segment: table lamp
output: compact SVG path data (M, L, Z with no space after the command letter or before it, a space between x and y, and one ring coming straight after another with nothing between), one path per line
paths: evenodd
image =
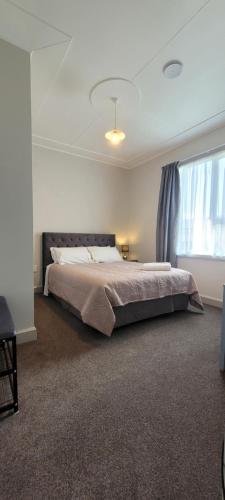
M127 259L129 252L129 245L125 244L127 245L121 245L121 250L123 255L123 259L126 260L127 260Z

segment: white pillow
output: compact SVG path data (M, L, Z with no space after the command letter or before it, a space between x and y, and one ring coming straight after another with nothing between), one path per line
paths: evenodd
M121 261L123 260L117 248L108 246L106 247L94 246L90 246L92 247L88 247L88 249L91 255L94 262L116 262Z
M52 258L54 262L54 263L63 264L85 263L89 263L92 262L91 256L87 248L88 247L51 247L50 250Z

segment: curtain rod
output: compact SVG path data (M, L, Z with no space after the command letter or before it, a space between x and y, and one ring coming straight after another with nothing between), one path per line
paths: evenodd
M215 154L221 151L225 151L225 144L222 145L218 147L214 148L213 148L197 155L193 155L181 161L180 162L179 166L185 165L185 164L190 162L191 161L196 161L200 159L212 155L210 154Z

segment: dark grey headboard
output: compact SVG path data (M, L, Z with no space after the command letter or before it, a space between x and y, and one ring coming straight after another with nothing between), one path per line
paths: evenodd
M43 280L43 287L45 278L46 266L51 263L52 263L52 259L50 251L50 247L65 247L88 246L115 246L115 235L111 234L99 234L77 233L63 233L47 232L43 232L42 235L42 258Z

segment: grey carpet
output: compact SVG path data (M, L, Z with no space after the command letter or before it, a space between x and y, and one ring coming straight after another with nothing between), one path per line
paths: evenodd
M36 300L36 325L38 329L38 342L18 347L20 413L0 421L0 500L53 499L102 500L200 500L205 499L216 500L220 499L220 457L223 432L225 428L225 380L218 366L221 311L208 307L204 316L185 312L146 321L119 329L110 339L85 326L52 299L39 296Z

